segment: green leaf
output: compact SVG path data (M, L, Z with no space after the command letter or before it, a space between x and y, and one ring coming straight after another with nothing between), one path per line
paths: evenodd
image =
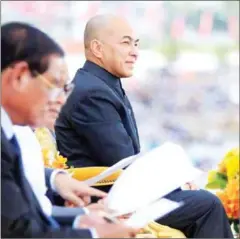
M239 229L240 225L239 222L234 221L233 223L233 227L236 233L239 233Z
M217 172L216 175L217 177L227 181L227 175L226 175L222 173Z
M219 183L215 181L213 182L211 182L206 185L206 188L209 189L219 189L220 187Z
M219 187L222 189L226 188L228 180L227 181L227 176L223 174L219 173L217 173L216 178L217 176L217 180L219 183Z
M227 183L227 177L223 174L217 172L215 175L215 176L211 182L209 182L206 186L206 188L211 189L224 189L226 187Z

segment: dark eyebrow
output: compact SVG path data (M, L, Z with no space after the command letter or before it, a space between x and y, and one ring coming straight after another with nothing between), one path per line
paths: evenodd
M136 39L134 39L130 36L123 36L123 40L126 39L131 40L129 41L134 41L135 43L139 42L139 39L134 40Z

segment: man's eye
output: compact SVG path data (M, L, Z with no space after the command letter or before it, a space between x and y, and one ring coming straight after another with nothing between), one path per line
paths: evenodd
M128 41L124 41L123 44L128 44L129 46L130 42Z

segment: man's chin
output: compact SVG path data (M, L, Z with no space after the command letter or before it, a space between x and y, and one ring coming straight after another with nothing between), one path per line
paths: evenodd
M39 116L41 115L34 117L28 122L28 124L31 128L35 128L44 127L44 120L43 115Z
M35 129L41 127L42 127L42 125L40 121L33 121L35 122L30 122L27 124L30 128Z
M133 76L133 71L127 71L129 72L124 72L123 76L120 78L128 78Z

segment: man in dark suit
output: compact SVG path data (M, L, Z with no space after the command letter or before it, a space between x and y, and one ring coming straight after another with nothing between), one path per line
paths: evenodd
M120 77L129 77L132 75L133 67L138 55L138 41L128 23L119 18L108 16L101 16L91 19L87 24L84 35L85 53L87 60L82 69L78 70L74 79L75 89L63 107L57 120L55 126L55 130L58 148L62 155L68 158L69 164L77 167L94 166L110 166L116 163L123 158L139 153L140 149L138 133L136 123L131 105L122 87ZM112 33L112 37L107 37Z
M1 45L2 49L1 66L1 72L2 76L1 83L2 92L1 121L1 223L1 232L3 238L14 237L29 237L44 238L48 237L59 238L67 238L118 237L130 236L136 231L131 228L127 227L121 223L113 224L106 222L104 218L95 214L83 216L76 222L76 229L69 227L62 227L51 217L45 214L39 204L33 191L24 174L22 162L21 153L18 142L13 130L13 124L18 125L28 125L32 127L39 127L42 120L44 108L48 100L57 93L62 92L67 74L63 51L55 42L44 33L37 29L29 25L21 23L9 23L1 26ZM79 229L83 224L85 229Z
M133 67L138 55L138 40L134 34L134 31L124 19L118 17L107 15L93 17L87 24L84 35L85 53L87 60L82 69L78 70L73 81L76 86L73 93L68 100L61 112L55 126L57 141L60 152L67 157L71 165L80 167L89 166L111 166L123 158L138 153L140 148L136 124L133 114L131 106L121 86L120 78L131 76ZM187 237L232 238L232 234L225 211L219 199L209 192L203 190L183 191L179 188L165 197L175 201L184 201L185 204L180 208L160 219L159 222L172 227L183 231Z

